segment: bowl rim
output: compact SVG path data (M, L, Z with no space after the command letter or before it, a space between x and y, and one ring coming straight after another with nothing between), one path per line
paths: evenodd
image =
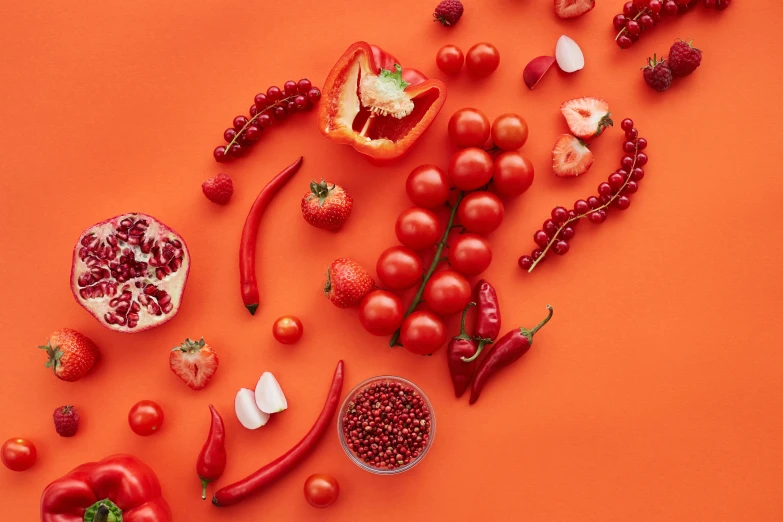
M374 474L381 475L395 475L409 470L418 464L428 452L434 441L436 430L436 419L434 409L431 401L421 388L411 381L402 377L391 375L381 375L373 377L367 378L356 385L348 392L340 406L337 422L337 427L338 435L342 448L348 457L359 467ZM348 446L342 430L343 420L343 413L350 399L357 394L360 390L373 383L382 380L397 381L412 388L422 397L430 412L430 430L428 442L420 453L419 456L406 465L392 469L383 469L370 466L358 457Z

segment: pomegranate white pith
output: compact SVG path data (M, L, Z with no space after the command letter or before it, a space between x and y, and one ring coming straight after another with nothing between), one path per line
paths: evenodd
M74 249L71 276L71 286L75 299L106 327L112 330L129 333L138 332L167 322L177 314L190 267L190 257L183 239L175 232L153 217L142 213L126 213L96 224L83 232Z

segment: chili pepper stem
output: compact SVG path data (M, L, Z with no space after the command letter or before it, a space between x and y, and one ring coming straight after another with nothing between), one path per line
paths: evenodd
M470 340L471 338L466 332L466 318L469 311L471 307L476 306L476 302L470 302L465 308L462 313L460 331L459 335L453 339L461 339Z
M551 305L546 305L548 311L548 315L537 325L531 330L526 329L521 327L520 330L532 343L532 338L536 332L548 322L552 318L553 314L553 309Z
M246 307L251 314L252 315L254 315L259 305L257 304L250 304L252 305L247 305Z
M479 341L479 344L474 355L473 355L469 358L462 357L461 360L465 363L470 363L477 359L481 353L484 347L484 346L489 343L485 340L483 339Z
M453 227L454 220L459 206L466 193L464 191L460 191L454 205L451 210L447 226L442 237L429 268L423 279L419 289L407 311L405 317L409 316L416 308L421 301L426 284L429 280L434 272L436 267L441 261L441 255L447 239L450 232ZM400 333L400 328L393 335L389 343L390 348L398 345L398 341Z
M206 480L202 478L201 480L202 490L202 500L206 500L207 496L206 493L207 487L210 481Z

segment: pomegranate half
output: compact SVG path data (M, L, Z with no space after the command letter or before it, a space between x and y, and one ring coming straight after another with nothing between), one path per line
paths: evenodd
M103 325L112 330L128 333L139 332L162 324L173 318L178 312L190 268L190 256L184 241L175 231L153 217L142 213L129 213L119 215L91 226L82 233L74 249L71 274L71 287L75 299Z

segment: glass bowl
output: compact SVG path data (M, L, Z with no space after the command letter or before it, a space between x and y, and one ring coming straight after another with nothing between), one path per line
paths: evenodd
M359 467L371 473L382 475L392 475L402 473L416 466L426 455L433 443L436 431L436 422L434 410L432 404L424 392L412 382L397 376L384 375L370 378L357 384L348 394L340 407L337 425L338 434L342 448L351 460ZM344 417L349 405L353 402L359 393L373 383L385 383L398 383L413 389L415 394L421 397L430 414L430 429L428 442L420 451L418 456L406 464L393 468L381 468L369 465L349 447L343 432Z

